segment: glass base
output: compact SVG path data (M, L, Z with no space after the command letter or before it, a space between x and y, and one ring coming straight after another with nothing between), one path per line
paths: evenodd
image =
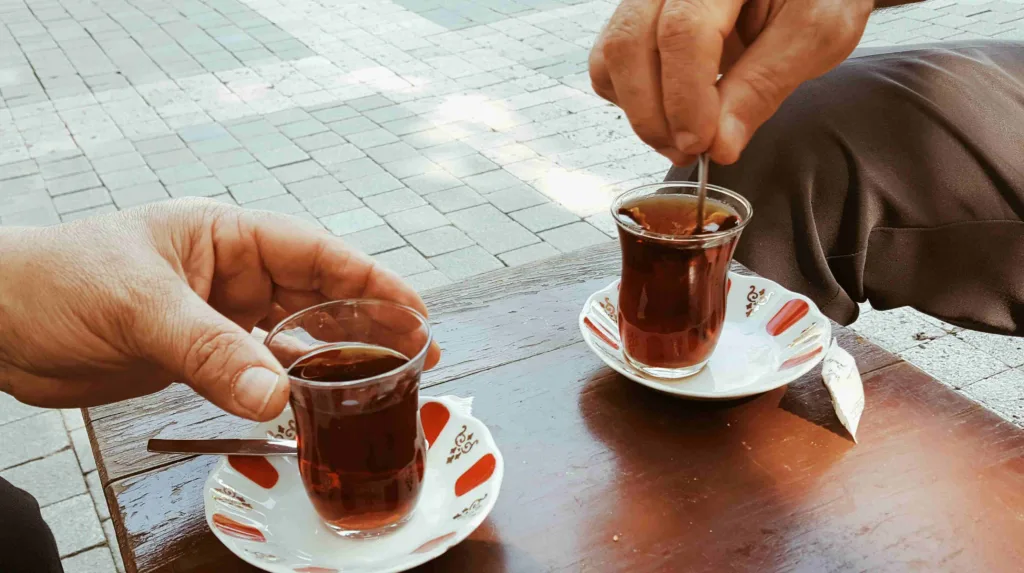
M663 368L647 366L636 361L630 357L627 353L623 352L623 355L627 363L649 376L664 380L678 380L690 377L698 373L708 364L709 358L695 365L681 368Z
M378 528L365 530L355 530L342 528L331 524L325 521L324 523L330 531L339 536L346 539L371 539L383 536L391 533L402 527L411 520L413 513L412 512L395 522Z

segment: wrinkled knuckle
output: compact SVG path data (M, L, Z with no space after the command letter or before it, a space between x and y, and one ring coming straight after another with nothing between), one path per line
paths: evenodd
M657 33L657 44L659 51L671 53L690 48L697 33L697 27L700 21L700 6L692 3L683 3L673 8L667 9L658 20Z
M625 61L642 46L642 37L635 27L628 25L617 25L609 27L603 38L602 49L602 55L609 66Z
M212 328L197 336L187 352L183 371L190 380L213 379L225 379L232 374L228 369L231 362L231 357L248 342L234 333Z

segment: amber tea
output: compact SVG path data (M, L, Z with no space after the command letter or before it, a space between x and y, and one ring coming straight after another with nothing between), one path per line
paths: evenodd
M728 270L740 232L750 213L749 204L730 192L709 185L703 223L698 226L696 190L691 183L657 185L628 192L619 199L614 207L622 252L622 275L620 284L618 321L625 357L635 365L656 377L676 378L694 374L705 365L719 339L725 318Z
M292 383L291 402L297 424L300 473L309 497L317 511L327 524L337 531L375 531L399 524L410 517L419 496L424 473L425 444L418 417L419 369L397 374L381 384L362 384L358 382L397 371L410 361L407 357L391 349L367 344L351 344L320 351L304 357L289 370L295 380L313 383ZM318 383L354 382L350 385L333 384L328 388L321 387Z

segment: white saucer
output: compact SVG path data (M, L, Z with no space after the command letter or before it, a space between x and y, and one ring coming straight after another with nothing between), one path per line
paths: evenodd
M496 502L503 477L503 459L486 426L470 414L470 400L451 397L420 397L420 418L429 445L423 489L412 519L398 530L374 539L343 539L326 528L316 514L302 484L295 457L248 458L250 467L239 466L255 480L238 471L225 456L213 469L204 486L206 520L213 533L232 552L250 564L274 573L392 573L407 570L433 559L468 537L484 520ZM289 408L277 419L257 426L249 437L295 438L295 423ZM270 475L261 477L261 468Z
M730 273L725 323L719 342L706 367L696 375L677 381L669 381L649 376L623 360L618 325L618 280L589 297L579 317L579 326L585 342L608 366L630 379L656 390L683 397L707 400L734 399L763 393L784 385L802 376L820 362L831 338L831 324L810 299L787 290L769 279Z

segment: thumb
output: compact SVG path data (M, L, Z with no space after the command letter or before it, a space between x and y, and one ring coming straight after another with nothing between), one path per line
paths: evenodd
M253 420L262 421L272 419L282 411L288 399L288 378L285 370L266 347L242 328L222 315L189 289L185 288L176 304L176 312L161 315L150 326L154 343L147 354L203 397L230 413Z
M855 24L855 19L843 20L834 25L803 26L780 15L764 29L718 83L721 102L718 131L710 151L712 159L718 164L730 164L736 162L756 130L774 114L785 99L804 81L820 76L842 62L855 48L864 27Z

